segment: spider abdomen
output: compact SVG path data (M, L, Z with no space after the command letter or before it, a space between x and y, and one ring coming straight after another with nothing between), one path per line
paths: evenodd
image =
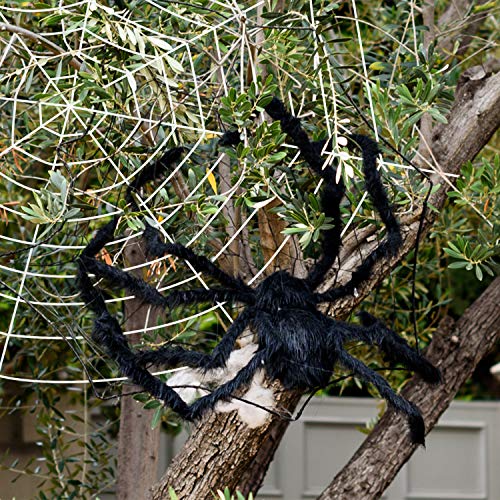
M315 310L297 309L287 309L280 310L272 315L263 312L256 324L260 346L267 354L265 364L266 371L270 377L281 381L287 389L308 389L325 386L330 380L335 359L325 342L327 329L327 324L321 314Z

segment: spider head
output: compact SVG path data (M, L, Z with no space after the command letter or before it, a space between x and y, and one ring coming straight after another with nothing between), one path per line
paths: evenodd
M303 280L294 277L285 271L277 271L265 279L256 290L256 304L257 308L273 313L283 309L302 309L311 307L315 308L316 303L312 292Z

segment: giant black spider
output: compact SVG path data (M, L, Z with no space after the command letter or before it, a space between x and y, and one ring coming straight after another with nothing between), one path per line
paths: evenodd
M206 258L179 244L163 244L158 230L147 224L143 235L148 255L155 258L169 254L188 261L197 271L204 272L220 283L221 287L176 291L163 295L146 282L96 259L97 253L113 238L118 218L101 228L83 251L78 261L78 278L82 299L96 315L92 336L118 364L123 374L187 420L196 420L219 402L231 399L237 390L250 384L257 370L264 368L270 378L279 380L288 389L309 390L327 386L337 363L365 381L372 383L391 407L407 416L412 440L417 443L424 443L425 429L421 414L415 405L395 393L385 379L346 351L343 344L355 340L378 346L391 360L400 362L421 375L426 382L435 383L440 380L439 371L403 339L373 316L365 312L359 313L360 325L335 320L319 311L318 306L354 293L359 285L368 279L375 263L383 258L396 256L402 241L399 224L393 212L376 166L379 151L376 143L366 136L354 134L349 137L349 147L359 147L362 153L366 189L386 228L386 236L379 246L370 253L353 273L351 279L342 286L334 286L321 293L314 292L339 255L342 225L340 204L345 192L344 182L335 182L336 168L332 166L323 168L324 161L320 154L325 142L311 142L298 119L288 112L280 100L274 98L265 110L271 118L280 121L282 129L299 149L306 162L324 181L322 196L323 211L333 220L334 227L326 232L322 242L322 256L311 268L305 278L299 279L282 270L274 272L253 289L239 278L228 275ZM196 303L230 301L243 303L246 307L233 323L211 354L189 350L183 347L167 345L156 350L132 351L117 320L108 311L102 292L92 284L89 273L100 279L109 279L115 288L124 288L150 305L167 308ZM174 390L148 371L147 366L154 364L172 367L183 365L204 370L225 367L239 336L251 324L258 346L253 358L234 377L191 404L187 404ZM162 159L143 171L129 188L128 199L133 201L132 192L180 159L182 147L167 152ZM223 136L223 144L230 145L239 141L239 133L229 132Z

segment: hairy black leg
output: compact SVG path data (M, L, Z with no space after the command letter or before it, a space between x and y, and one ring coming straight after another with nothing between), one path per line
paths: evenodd
M200 368L206 370L221 368L225 366L234 347L236 340L244 331L254 314L254 309L248 308L240 314L226 332L211 354L190 351L179 346L165 346L155 350L141 351L137 353L137 357L142 365L156 364L157 365L165 365L171 367L177 365L186 365L193 368Z
M253 290L247 287L251 293L246 293L247 289L227 290L217 288L208 290L200 289L184 291L174 291L164 296L158 290L141 279L133 276L128 273L97 260L95 256L107 243L113 239L118 219L114 218L111 222L101 228L83 251L78 261L79 267L89 273L95 274L98 278L110 279L117 288L124 288L151 305L162 307L175 307L181 304L186 304L208 302L240 301L246 303L253 303Z
M110 357L118 364L120 371L135 384L141 387L155 397L161 400L185 419L190 419L190 412L187 405L176 392L151 374L139 364L137 356L131 349L117 320L111 316L107 309L104 299L100 290L94 287L80 260L78 275L78 282L81 296L86 304L97 316L92 333L92 337L96 343L103 346Z
M208 259L202 256L199 256L189 249L179 244L167 244L162 242L159 232L154 228L147 223L143 236L146 242L146 249L148 254L156 257L160 257L166 254L170 254L188 261L198 270L205 272L219 281L223 285L245 291L251 293L250 287L247 287L241 279L233 277L224 272L216 266ZM137 206L132 196L132 192L137 191L147 182L155 179L172 165L181 158L184 148L180 147L169 150L157 161L144 168L128 188L126 198L131 203L137 208Z
M320 154L321 148L318 148L318 144L312 143L301 125L301 120L289 113L282 102L278 98L274 97L271 102L267 105L265 109L269 116L275 120L279 120L283 131L288 135L293 142L300 150L303 157L311 167L318 175L323 176L324 172L323 168L324 164L324 160ZM328 167L332 172L332 168Z
M95 341L104 346L108 354L118 365L122 373L126 376L135 384L141 387L154 397L164 402L164 404L171 408L183 418L190 420L190 411L187 405L177 393L139 364L137 357L131 350L118 322L107 311L95 320L92 336Z
M350 280L344 285L337 287L333 287L323 293L315 295L318 302L329 302L353 293L358 286L369 278L376 262L384 258L395 256L401 247L402 239L399 224L395 216L384 187L382 183L380 174L376 166L376 161L379 151L377 143L370 138L359 134L354 134L349 137L350 142L357 145L363 151L363 166L365 178L365 187L387 230L387 234L383 242L366 257L360 266L354 271Z
M176 307L182 304L189 304L209 302L211 303L224 302L231 302L233 301L242 302L246 304L253 304L255 299L253 294L249 294L238 290L230 290L219 288L211 288L209 289L197 289L182 291L172 291L165 297L169 307Z
M312 267L309 271L306 281L311 289L315 289L323 280L326 272L331 268L338 256L340 250L341 244L342 221L340 205L345 193L345 185L341 176L338 182L335 181L336 171L331 167L322 170L322 176L325 182L322 193L321 200L322 208L326 216L332 219L334 228L328 230L323 234L322 247L322 256ZM319 143L317 146L320 153L323 144Z
M312 289L316 288L321 282L325 274L337 258L341 244L342 221L341 217L340 204L345 192L345 185L342 178L336 181L336 168L329 166L324 167L325 160L320 154L327 141L311 142L307 134L301 125L300 119L289 113L281 101L275 97L271 102L266 108L266 112L275 120L279 120L282 129L299 149L303 157L316 174L322 177L325 182L322 194L322 207L326 216L332 219L334 227L324 233L322 244L322 257L309 271L306 281Z
M187 366L193 368L200 368L206 361L210 354L189 350L179 346L164 346L156 350L145 350L137 351L137 360L140 366L147 366L151 365L164 366L171 368L181 365Z
M98 230L96 234L82 251L80 257L81 259L86 258L95 257L99 251L103 249L106 243L113 241L114 235L119 218L114 216L113 219Z
M81 260L79 262L77 276L77 281L80 295L84 302L92 311L98 315L106 313L107 309L104 298L100 289L94 287L92 282L89 277Z
M172 165L180 160L185 148L181 147L169 149L157 160L143 168L128 187L126 195L126 200L130 203L137 209L138 209L136 202L133 198L132 193L137 191L145 185L148 182L156 179L171 167Z
M234 345L239 336L243 333L255 315L255 310L252 308L247 308L239 315L227 331L221 340L214 349L208 363L202 367L207 370L208 370L225 366L234 348Z
M282 129L299 149L302 155L308 164L316 174L322 177L325 182L322 194L322 207L326 216L332 219L334 227L324 233L322 244L322 257L310 270L305 281L311 289L316 288L321 282L325 274L335 261L338 255L341 244L342 221L340 207L341 201L345 194L345 186L342 177L336 182L336 167L329 165L324 167L325 159L320 155L327 141L311 142L307 134L301 125L300 119L290 114L281 101L275 97L266 107L266 112L275 120L279 120ZM241 141L239 131L229 131L224 134L219 143L226 146L236 145Z
M354 340L360 340L366 343L378 345L390 360L394 362L400 362L408 368L418 373L426 382L435 384L441 382L441 375L439 370L429 362L426 358L410 347L406 340L387 327L383 322L366 312L363 311L357 314L361 320L363 327L349 324L341 324L346 327L347 335L345 341Z
M115 229L119 219L115 217L101 228L91 240L81 253L80 257L77 260L77 281L81 296L85 303L97 314L101 314L107 311L102 293L99 289L95 289L89 277L86 264L92 262L97 253L104 248L105 244L113 240Z
M236 289L253 295L253 290L248 286L239 278L232 277L217 267L206 257L197 255L191 250L179 244L170 244L162 242L159 231L152 227L147 225L143 235L146 242L147 253L155 257L160 257L166 254L169 254L186 260L190 263L199 271L205 272L224 285L232 289Z
M421 414L417 406L398 395L394 391L385 379L380 375L369 368L360 361L349 354L343 348L340 337L335 335L333 331L333 342L335 351L338 356L338 362L346 368L366 381L373 384L381 396L397 411L406 415L409 423L411 437L413 442L424 445L425 443L425 425Z
M232 395L240 388L248 386L251 382L255 373L258 369L263 367L264 356L263 351L258 351L246 366L239 371L233 379L225 383L209 394L199 399L190 406L190 417L194 420L199 418L207 411L213 409L218 402L230 400Z
M174 291L164 295L160 293L157 289L141 279L121 270L108 265L95 259L85 258L84 263L87 272L94 274L99 278L104 278L111 281L116 289L126 289L137 297L142 299L148 304L160 307L175 307L182 304L187 304L209 302L240 301L246 303L251 303L254 296L238 290L227 290L219 288L209 289L198 289L183 291Z

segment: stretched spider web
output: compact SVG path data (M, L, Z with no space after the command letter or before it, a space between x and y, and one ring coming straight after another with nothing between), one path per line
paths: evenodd
M93 0L89 2L58 2L57 6L23 7L7 2L0 9L0 175L8 198L0 204L2 219L0 274L3 317L0 346L0 377L6 381L66 385L124 381L95 344L89 341L91 320L78 295L75 280L75 261L95 230L116 214L123 215L120 230L99 258L136 274L166 292L194 284L208 288L207 279L190 265L167 256L153 261L129 257L130 246L139 245L143 217L155 224L168 242L178 241L231 271L239 271L250 285L257 282L277 263L285 248L290 247L288 263L293 267L301 252L298 233L305 247L316 229L305 208L303 216L312 229L294 212L299 195L297 182L317 195L321 181L298 167L299 152L285 143L270 151L258 162L253 150L236 158L216 145L226 128L239 126L245 145L250 139L244 130L265 123L264 114L254 113L250 121L238 96L247 94L252 83L257 95L273 85L265 77L271 73L279 94L296 116L334 140L328 161L338 161L340 174L350 179L350 210L345 212L343 235L371 217L365 194L356 191L358 159L345 152L342 137L359 124L354 121L358 111L347 102L344 81L354 77L362 86L366 98L365 111L377 139L377 124L362 41L356 2L352 2L351 39L358 46L357 67L340 71L345 56L338 42L331 42L332 33L323 32L312 2L301 10L289 10L278 15L266 2L222 2L178 3L149 1L133 12ZM196 331L211 321L219 325L205 331L205 337L217 337L217 328L229 326L234 312L225 304L158 314L148 311L137 326L129 321L136 311L133 297L123 293L106 299L121 316L125 334L150 345L172 340L197 343ZM149 163L160 159L166 150L177 145L185 147L184 159L162 178L149 184L136 199L140 211L131 211L124 201L125 190ZM404 201L399 217L413 210L415 200L422 196L418 181L410 182L412 167L397 161L381 163ZM277 44L282 34L294 34L298 56L309 49L312 59L299 64L300 57L286 59ZM271 208L297 227L296 233L282 235L273 224L265 223ZM279 243L272 250L259 248L261 229L265 227ZM37 363L25 363L18 353L37 351ZM400 50L415 53L416 48L400 43ZM21 26L37 26L36 32Z

